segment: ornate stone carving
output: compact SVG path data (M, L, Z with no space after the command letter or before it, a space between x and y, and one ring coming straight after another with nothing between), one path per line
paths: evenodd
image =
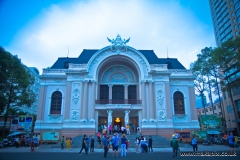
M77 104L79 100L80 96L79 95L80 92L76 87L73 92L73 97L72 98L74 103Z
M148 120L146 119L142 119L142 122L148 122Z
M155 119L150 119L149 122L157 122L157 120Z
M87 119L81 119L80 122L87 122Z
M111 50L114 52L120 52L120 51L122 52L127 51L127 47L126 42L127 44L130 40L130 38L126 40L124 39L123 41L121 38L119 34L118 34L115 40L113 38L112 40L107 37L108 40L111 44Z
M95 119L91 119L88 121L94 123L95 121Z
M125 115L125 124L126 126L129 122L129 115L130 111L128 110L126 110L124 111Z
M160 88L157 93L157 101L158 101L160 105L162 105L164 100L163 92Z
M56 88L56 91L59 91L59 88Z
M112 110L109 110L107 111L108 115L108 124L110 125L112 122Z
M76 121L80 120L79 119L79 110L71 110L71 120Z
M158 121L166 120L166 115L165 110L159 110L157 115Z
M118 109L123 108L121 105L116 105L115 108Z
M136 82L134 75L131 70L124 66L114 66L112 67L111 67L105 71L102 77L102 82Z

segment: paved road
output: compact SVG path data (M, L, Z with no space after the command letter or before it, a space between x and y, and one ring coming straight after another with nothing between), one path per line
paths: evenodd
M123 160L127 160L125 159L132 160L136 159L139 160L173 160L172 155L170 152L157 152L149 154L150 153L144 154L136 154L132 152L131 153L127 153L127 157L114 157L110 154L107 155L107 158L103 158L103 153L92 153L88 155L84 154L80 155L77 154L79 153L67 152L64 153L62 152L59 153L55 152L54 153L48 152L8 152L6 153L0 153L0 160L80 160L78 159L85 160L97 160L106 159ZM236 156L210 156L212 157L206 156L196 156L195 155L194 160L202 160L207 158L213 160L239 160L240 158L240 151L236 151ZM191 156L181 156L177 159L191 160L194 158Z

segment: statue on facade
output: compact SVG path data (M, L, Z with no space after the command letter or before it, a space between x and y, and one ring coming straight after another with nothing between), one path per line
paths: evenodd
M113 38L112 40L107 37L108 40L111 44L111 50L115 52L116 51L120 51L124 52L122 51L127 51L127 47L126 42L127 44L130 40L130 38L126 40L124 39L123 41L121 38L119 34L118 34L115 40Z

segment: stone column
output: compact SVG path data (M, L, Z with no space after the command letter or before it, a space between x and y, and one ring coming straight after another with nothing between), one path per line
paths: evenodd
M91 92L91 100L90 104L91 102L90 116L90 120L91 122L95 122L97 120L94 118L95 106L95 86L96 82L94 81L92 81L91 90L92 94Z
M98 126L99 128L98 119L98 112L100 111L96 110L95 111L95 123L96 129L96 133L98 133Z
M142 102L142 120L146 120L146 103L145 88L145 83L143 80L141 83L141 88L142 98L141 96Z
M40 91L38 105L37 120L38 121L43 121L44 119L44 113L45 109L46 97L47 97L46 92L47 88L46 85L41 85L40 87Z
M190 103L191 118L191 120L198 120L196 105L195 96L195 91L194 86L188 86L189 97ZM190 115L189 112L188 115ZM186 101L185 104L186 106ZM186 110L185 113L186 115Z
M154 97L153 92L153 85L152 87L153 83L151 80L149 83L149 118L150 120L154 120L154 112L153 97Z
M70 118L70 111L71 97L72 83L71 82L67 82L66 93L66 95L69 95L67 96L66 97L65 110L64 114L63 112L64 116L64 120L69 120Z
M112 125L112 113L113 111L112 110L108 110L107 112L108 114L108 126L107 127L110 125Z
M84 88L83 92L84 90L83 94L84 92L83 97L83 104L82 108L83 110L82 115L82 119L83 121L87 121L88 111L88 81L85 81L84 84Z
M128 100L127 102L128 98L128 85L125 84L124 87L124 100L126 104L128 104Z
M128 123L129 125L129 115L130 111L129 110L125 110L124 113L125 113L125 117L124 121L125 123L125 127Z
M166 100L165 98L166 102L166 117L167 119L171 119L174 117L172 117L174 113L173 113L172 98L172 94L171 96L170 91L169 82L165 82L165 92Z

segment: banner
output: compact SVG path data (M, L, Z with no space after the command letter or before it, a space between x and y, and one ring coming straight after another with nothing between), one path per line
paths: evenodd
M198 140L202 140L207 138L207 131L192 131L192 135L195 135Z
M217 117L219 116L213 115L201 115L200 117L200 121L202 130L215 129L221 130L222 128L221 118Z
M58 141L59 139L59 132L51 131L47 131L49 132L43 132L42 136L42 140L45 141Z
M11 126L10 131L12 132L19 131L26 132L30 132L32 131L33 121L33 116L25 115L20 115L22 116L14 117L11 121Z

